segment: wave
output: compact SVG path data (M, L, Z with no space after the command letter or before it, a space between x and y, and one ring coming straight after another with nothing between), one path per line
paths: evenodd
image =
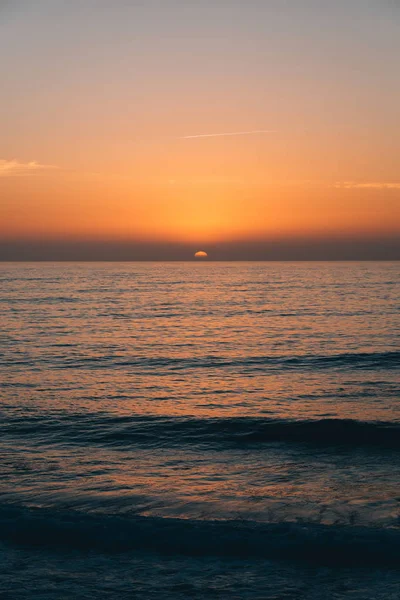
M198 368L240 368L252 370L263 370L267 368L271 370L299 370L308 369L315 370L333 369L337 368L344 369L398 369L400 364L400 351L388 351L386 352L356 353L344 353L328 355L270 356L256 356L234 357L207 356L195 358L180 358L170 357L142 358L137 361L123 360L115 360L115 366L150 366L154 369L158 367L175 370Z
M322 447L331 446L370 447L396 450L400 450L400 423L392 422L369 422L346 419L329 419L289 421L256 417L227 417L223 418L165 417L147 415L121 416L100 413L86 415L76 414L49 416L38 416L26 415L3 422L0 432L5 437L29 436L31 440L40 443L90 444L125 448L130 445L142 445L154 447L174 447L189 444L201 444L206 448L226 444L243 445L247 444L290 443L306 444Z
M171 357L166 356L152 357L129 357L119 354L112 354L99 356L87 355L52 355L34 363L36 368L57 369L85 369L94 370L106 368L121 369L129 368L134 370L139 368L142 375L151 369L152 376L156 368L158 376L167 375L172 371L189 371L195 369L236 369L246 372L260 371L327 370L331 369L348 370L395 370L400 368L400 351L388 351L386 352L366 352L344 353L325 355L304 355L238 356L234 357L230 356L210 355L195 357ZM30 358L17 359L13 358L10 362L13 366L25 367L32 366L33 362Z
M264 558L274 560L286 560L305 561L320 565L343 566L367 566L400 568L400 531L396 529L379 529L375 528L291 523L264 524L248 521L210 521L170 519L155 517L122 517L111 515L91 515L70 511L61 511L3 505L0 509L0 538L2 542L45 548L66 548L81 551L95 551L103 553L114 553L134 551L155 552L168 555L211 556L238 558Z
M142 358L138 360L115 360L115 367L132 366L148 366L152 368L160 367L175 370L198 368L206 368L235 367L253 370L261 370L267 368L274 370L280 370L346 368L356 369L399 368L400 362L400 352L394 351L388 352L358 353L344 353L333 355L274 356L251 356L228 358L216 356L207 356L195 358L180 358L170 357Z

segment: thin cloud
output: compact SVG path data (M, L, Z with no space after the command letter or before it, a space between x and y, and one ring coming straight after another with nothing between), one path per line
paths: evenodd
M8 160L0 159L0 177L4 177L23 176L31 175L45 170L56 169L57 167L53 165L46 165L33 161L27 163L23 163L16 160Z
M393 189L395 190L400 189L400 182L363 182L345 181L343 182L336 182L334 185L335 188L350 189Z
M178 139L186 139L205 138L211 137L234 136L249 135L256 134L273 133L273 130L253 130L251 131L229 132L220 133L198 134L194 135L182 136Z

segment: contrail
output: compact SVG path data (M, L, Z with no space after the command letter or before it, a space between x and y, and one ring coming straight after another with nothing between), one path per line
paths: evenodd
M274 131L272 130L254 130L252 131L229 132L227 133L219 133L203 134L184 136L183 136L178 139L187 139L202 138L209 137L230 136L247 135L263 133L271 133Z

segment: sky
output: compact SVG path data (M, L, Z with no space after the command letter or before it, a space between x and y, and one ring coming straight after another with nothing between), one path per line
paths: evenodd
M389 0L151 0L0 0L0 259L84 259L137 260L190 259L197 250L205 250L211 259L400 259L400 78L398 64L400 53L400 2Z

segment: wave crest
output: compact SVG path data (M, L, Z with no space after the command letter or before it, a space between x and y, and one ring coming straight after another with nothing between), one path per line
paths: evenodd
M304 561L322 565L345 566L379 566L400 567L400 532L395 529L391 530L357 527L286 523L270 524L261 524L248 521L207 521L172 519L164 519L156 517L119 517L111 515L90 515L69 511L60 512L49 509L32 509L3 505L0 509L0 537L3 542L49 548L69 548L80 551L90 550L106 553L136 551L147 551L165 554L180 554L194 556L213 556L240 558L265 558L275 560L288 560Z
M255 443L296 443L320 446L355 446L400 449L400 424L391 422L367 422L348 419L327 419L295 421L281 420L258 417L193 418L173 417L162 417L147 415L121 416L102 414L88 416L75 414L41 417L28 416L8 423L4 435L28 435L43 443L74 443L119 447L136 445L172 447L189 444L215 445L228 444L241 445Z

